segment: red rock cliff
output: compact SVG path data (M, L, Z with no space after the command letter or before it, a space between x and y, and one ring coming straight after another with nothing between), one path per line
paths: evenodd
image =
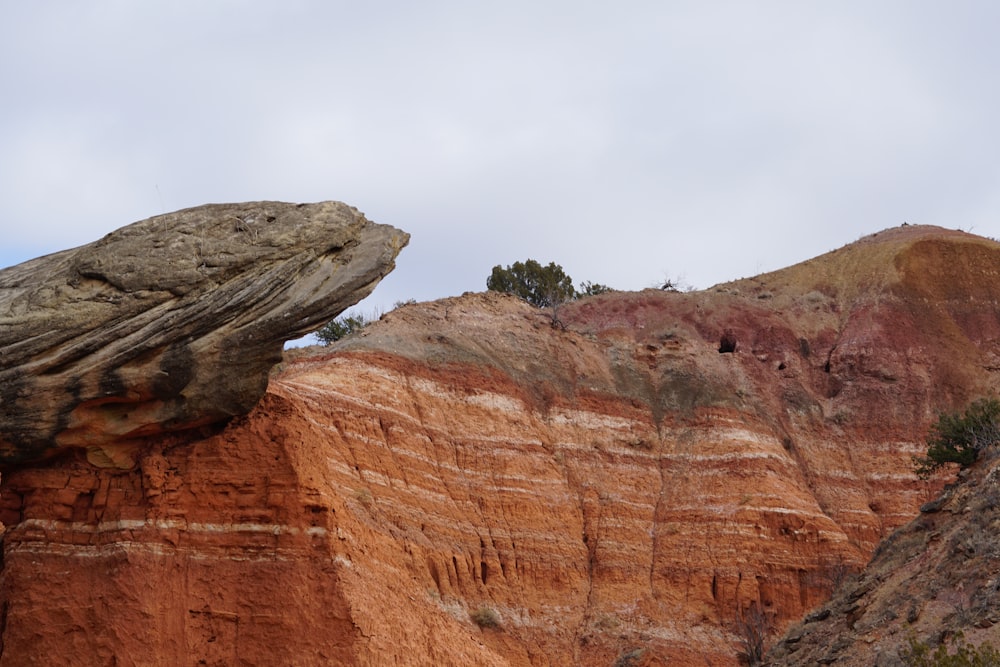
M737 664L737 618L758 603L779 630L825 599L844 572L862 566L882 537L912 517L940 486L917 482L911 464L932 417L994 387L1000 349L1000 243L937 228L909 227L890 230L780 272L695 293L644 292L601 295L560 308L561 328L547 314L504 295L480 294L402 307L354 338L281 368L257 409L220 431L150 439L131 471L100 469L74 454L44 467L19 469L3 476L0 517L6 525L0 586L4 664L111 664L482 665ZM734 352L719 353L722 336L736 341Z

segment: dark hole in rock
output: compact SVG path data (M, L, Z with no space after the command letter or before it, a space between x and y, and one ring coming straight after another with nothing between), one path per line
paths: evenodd
M719 353L735 353L737 342L735 335L732 331L728 330L720 338Z

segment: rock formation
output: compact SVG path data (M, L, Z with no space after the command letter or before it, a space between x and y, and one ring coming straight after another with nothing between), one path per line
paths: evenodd
M1000 461L992 451L990 457L961 475L962 481L949 487L941 497L922 506L921 515L883 541L866 570L840 587L831 601L806 616L802 623L795 625L772 651L769 664L776 666L844 665L848 667L902 667L904 654L911 649L911 641L925 644L934 651L940 643L952 654L962 642L974 647L988 641L994 648L1000 647L1000 613L995 600L1000 584L1000 548L995 531L1000 524Z
M79 454L5 473L0 486L0 518L6 525L0 591L1 664L65 664L68 656L93 655L93 663L365 665L737 665L739 618L757 606L777 632L826 599L837 582L866 562L881 539L916 515L944 484L917 481L910 457L921 452L926 428L938 411L957 408L995 385L1000 362L1000 243L926 226L886 231L785 270L691 294L656 291L604 294L562 306L558 328L548 314L502 294L476 294L401 307L350 339L286 362L257 407L216 433L179 432L147 436L131 470L96 469ZM737 343L720 354L724 335Z
M409 236L388 226L372 224L357 210L337 202L298 205L274 202L200 206L128 225L91 244L46 256L0 271L0 466L41 459L70 447L90 447L92 461L132 465L126 451L145 436L212 424L249 411L265 393L268 372L280 359L284 341L309 333L364 297L394 265L394 258Z

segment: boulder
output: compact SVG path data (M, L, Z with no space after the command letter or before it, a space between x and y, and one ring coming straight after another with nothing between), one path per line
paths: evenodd
M71 448L85 448L92 463L130 466L129 450L148 436L216 424L250 411L265 392L271 368L280 361L284 342L311 332L369 294L394 265L395 256L408 243L408 233L369 221L359 210L337 201L306 204L257 202L208 205L157 216L124 227L91 244L38 258L0 271L0 468L40 460Z

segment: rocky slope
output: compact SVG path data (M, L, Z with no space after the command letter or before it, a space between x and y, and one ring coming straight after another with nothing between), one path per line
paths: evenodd
M938 228L908 227L889 230L790 269L689 294L652 291L603 295L566 305L556 326L549 315L503 295L475 294L397 309L356 337L283 364L258 407L217 434L150 436L131 470L98 469L78 455L4 474L0 488L0 518L6 525L0 586L1 664L69 664L70 656L93 655L93 664L611 665L670 664L736 665L741 614L758 604L779 631L827 598L835 583L866 562L880 540L915 514L941 487L916 481L910 471L932 417L994 387L1000 362L1000 243ZM499 626L476 625L493 614Z
M914 641L934 648L943 643L952 654L962 642L974 647L988 641L994 647L1000 646L1000 612L995 601L1000 585L1000 544L995 540L1000 526L1000 460L993 451L989 457L969 470L939 498L922 506L920 516L892 534L880 547L862 575L847 580L830 601L792 628L771 652L769 664L786 666L829 664L862 667L872 665L895 667L905 664L902 659Z

